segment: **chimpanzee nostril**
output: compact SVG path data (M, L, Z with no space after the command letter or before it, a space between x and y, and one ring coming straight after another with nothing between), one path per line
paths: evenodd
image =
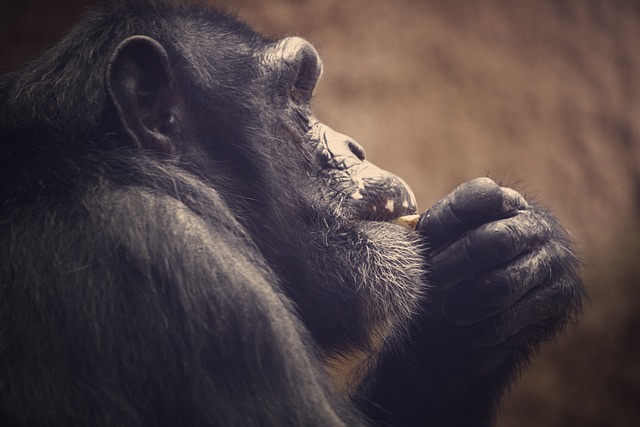
M317 133L319 139L325 143L329 156L337 160L338 158L340 163L347 161L351 164L364 161L366 156L364 148L354 140L348 136L340 133L325 125L320 122L317 122L314 128Z
M352 140L348 140L347 142L349 150L361 161L364 161L366 156L364 148L359 144L356 142Z

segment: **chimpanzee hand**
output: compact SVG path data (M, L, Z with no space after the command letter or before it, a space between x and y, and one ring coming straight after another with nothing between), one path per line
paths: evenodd
M496 406L503 391L540 342L551 337L579 310L583 289L578 274L578 262L567 234L551 215L527 202L514 190L501 187L488 178L480 178L463 184L421 216L417 230L428 244L427 261L430 265L431 295L423 312L411 327L408 340L401 353L388 350L381 354L375 376L366 386L367 401L363 405L376 421L384 425L409 426L492 426Z
M576 262L566 235L550 215L528 204L520 194L510 188L502 188L488 178L480 178L463 184L425 213L418 224L418 232L427 239L430 246L431 279L436 295L430 309L433 315L440 315L453 325L467 328L474 335L465 337L481 348L503 344L512 345L522 344L550 335L575 309L582 291L575 275Z

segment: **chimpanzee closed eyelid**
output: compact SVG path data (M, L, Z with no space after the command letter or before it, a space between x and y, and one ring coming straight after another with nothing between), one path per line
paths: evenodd
M467 182L420 215L412 192L402 179L371 164L357 142L317 121L310 108L311 96L323 66L313 45L298 37L272 41L226 13L200 6L171 4L163 1L112 2L87 14L65 37L38 58L0 77L0 424L11 426L216 426L291 425L491 426L502 394L536 349L579 313L583 291L575 249L566 232L547 211L485 177Z

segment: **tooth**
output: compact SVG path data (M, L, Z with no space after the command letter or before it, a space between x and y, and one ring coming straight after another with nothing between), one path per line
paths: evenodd
M402 216L395 219L391 221L393 223L397 225L401 226L410 230L415 230L419 220L419 215L405 215L407 216Z

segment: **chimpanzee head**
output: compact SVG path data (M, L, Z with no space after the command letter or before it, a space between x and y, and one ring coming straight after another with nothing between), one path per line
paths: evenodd
M57 77L21 96L35 98L47 91L58 99L39 113L48 118L46 135L56 135L57 143L106 150L132 149L191 171L212 186L245 229L278 278L284 291L292 298L309 330L328 354L369 346L372 329L384 331L408 318L422 292L423 263L416 235L390 222L396 218L417 212L416 202L409 187L398 177L366 161L364 149L354 140L327 127L313 115L310 102L323 67L317 52L308 41L294 37L270 41L235 19L217 11L168 6L145 7L144 2L132 2L114 13L123 17L115 23L111 14L94 12L59 45L55 54L45 56L38 65L49 68Z

